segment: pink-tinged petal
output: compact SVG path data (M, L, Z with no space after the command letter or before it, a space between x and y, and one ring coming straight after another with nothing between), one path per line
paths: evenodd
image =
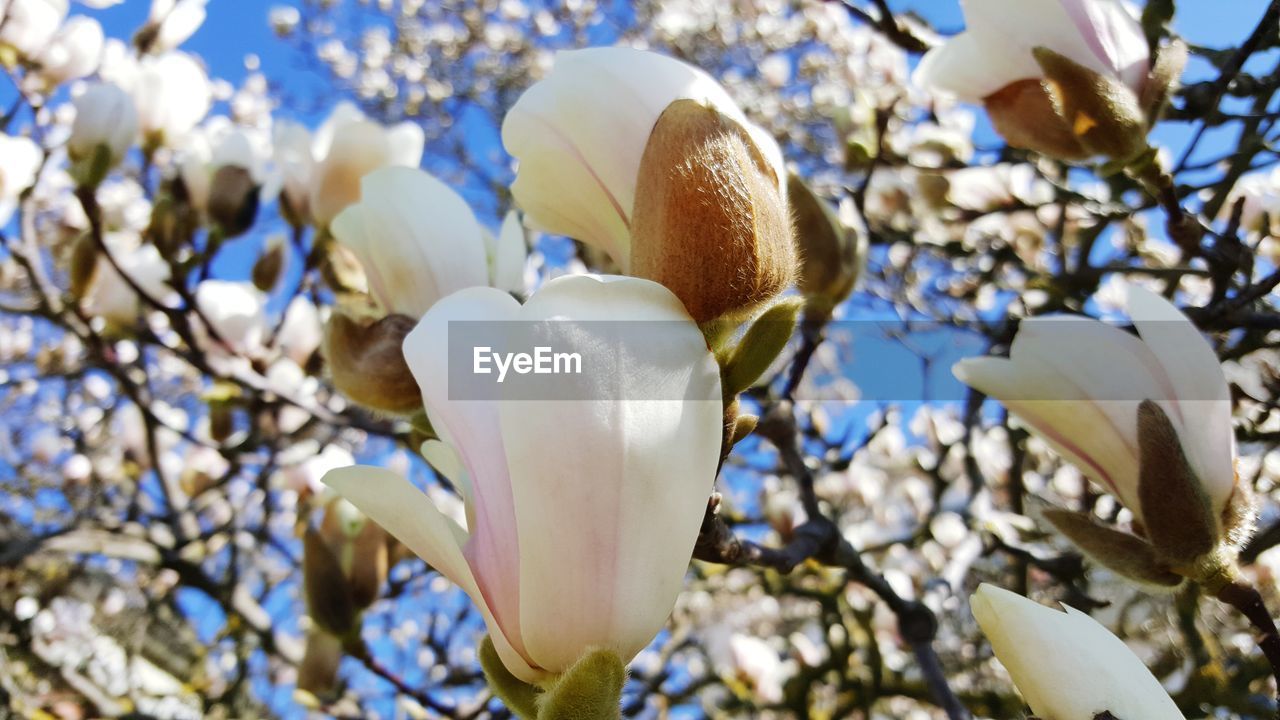
M452 484L462 498L465 506L467 528L475 527L473 493L471 479L466 469L463 465L461 457L453 447L443 441L432 439L422 443L420 453L433 469Z
M1167 380L1171 393L1154 399L1159 400L1177 429L1188 460L1218 508L1223 508L1233 492L1235 484L1233 459L1235 446L1230 397L1224 372L1215 352L1198 330L1179 310L1162 297L1138 286L1129 286L1129 310L1143 340L1151 350Z
M312 181L310 204L316 224L326 227L340 211L361 199L361 179L370 172L391 162L390 149L385 129L372 121L361 120L347 123L336 128L327 155L317 166Z
M721 433L721 402L717 367L700 332L674 296L662 286L640 279L575 277L555 279L531 298L522 317L532 320L556 318L579 322L547 322L548 344L558 350L582 353L581 387L589 394L582 400L535 400L503 404L501 419L520 531L522 629L529 657L550 671L564 670L589 646L608 646L627 661L648 644L663 626L679 592L714 479Z
M469 595L480 610L502 661L517 677L532 682L543 679L546 673L531 666L517 650L503 628L495 619L460 547L467 541L466 533L436 508L429 498L404 478L386 469L362 466L355 466L328 471L322 481L338 493Z
M466 323L500 323L518 319L520 305L508 294L491 288L472 287L457 292L436 303L404 340L404 357L423 394L424 405L434 428L459 454L472 483L468 507L471 535L464 552L486 601L517 651L525 652L521 641L519 544L507 463L496 402L453 398L450 373L451 322L459 329Z
M1080 33L1085 42L1098 58L1135 93L1140 93L1150 68L1149 56L1150 50L1140 22L1122 0L1060 0L1064 9Z

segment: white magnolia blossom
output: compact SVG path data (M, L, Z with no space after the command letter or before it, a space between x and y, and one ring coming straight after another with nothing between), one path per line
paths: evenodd
M145 305L133 286L142 290L152 301L164 304L170 293L168 282L170 275L170 266L153 244L140 245L136 236L113 234L104 239L114 261L133 283L126 281L107 257L99 255L93 281L81 304L88 313L122 326L131 326Z
M918 85L977 103L1016 81L1043 78L1043 73L1031 50L1043 46L1093 71L1118 80L1140 95L1150 70L1149 48L1139 20L1124 0L967 0L964 5L966 30L924 55L913 77Z
M205 20L207 0L152 0L148 24L155 28L156 35L150 47L151 52L162 53L178 47L196 32Z
M286 176L295 176L294 190L290 190L290 182L286 180L285 187L292 203L297 184L296 179L306 172L308 192L306 204L312 220L319 226L327 226L344 208L360 199L362 179L372 171L385 166L417 167L421 160L425 139L422 128L410 122L385 127L365 117L355 106L348 103L340 103L311 139L310 163L306 158L302 136L295 130L290 132Z
M265 295L251 283L220 280L204 280L195 288L195 299L203 317L211 325L212 332L208 340L210 346L220 352L230 352L239 355L253 355L262 347L265 330Z
M74 16L67 20L49 44L45 46L39 57L40 75L48 85L53 86L75 79L85 77L97 70L102 57L105 40L101 25L95 20L86 16Z
M1141 339L1114 326L1084 317L1048 316L1023 320L1007 359L990 357L964 359L952 369L959 380L1001 402L1059 453L1112 493L1138 517L1142 516L1138 496L1139 467L1138 404L1149 399L1159 404L1175 428L1187 459L1219 517L1235 491L1234 448L1230 395L1218 357L1193 324L1167 300L1139 286L1129 286L1129 312Z
M43 154L38 146L30 138L10 136L0 133L0 227L4 226L14 214L20 194L35 183L43 158Z
M462 288L488 285L489 275L482 229L463 197L429 174L416 168L386 167L367 174L361 182L362 197L332 220L332 234L356 255L364 269L372 295L385 310L419 318L440 299Z
M255 184L260 185L267 180L267 165L271 150L266 134L237 126L224 116L213 117L205 126L187 134L180 152L180 174L193 207L202 211L207 210L214 177L219 169L227 165L244 169Z
M741 123L774 169L783 198L787 175L777 143L762 129L748 121L724 89L706 73L680 61L657 53L618 47L559 52L551 73L526 91L503 120L502 139L507 151L519 161L517 177L510 190L532 225L546 231L575 238L603 249L625 272L630 262L630 226L642 155L660 114L672 103L683 98L698 101Z
M306 362L319 347L323 338L323 328L319 311L311 300L304 296L300 295L293 299L285 309L284 316L276 336L275 345L281 353L301 366L305 366Z
M54 37L68 11L68 0L0 0L0 45L9 45L27 57L36 58Z
M113 83L94 83L73 100L76 112L67 146L68 153L73 160L91 160L99 146L105 146L110 154L110 165L118 164L132 146L137 136L139 124L137 112L132 99L126 92Z
M136 73L128 86L132 93L138 111L141 129L146 137L171 145L178 142L204 118L212 101L212 92L206 72L193 57L178 51L172 51L161 55L144 57L138 64Z
M674 294L653 282L631 278L573 276L549 282L522 306L508 294L492 288L464 289L438 302L405 340L405 357L419 384L430 421L460 457L451 477L466 499L468 528L464 530L442 514L418 488L391 471L367 466L331 472L324 481L468 593L481 611L501 661L516 677L534 682L565 670L591 648L608 648L627 662L660 631L679 592L717 467L722 419L718 368L697 327ZM455 400L450 393L448 323L464 320L532 323L556 350L583 352L582 373L574 377L586 399ZM665 325L662 347L627 331L607 333L631 320Z
M1105 712L1125 720L1167 720L1185 718L1162 686L1127 645L1090 617L1064 604L1064 611L1055 610L1003 589L984 583L971 598L972 611L993 649L1036 716L1048 720L1092 720Z

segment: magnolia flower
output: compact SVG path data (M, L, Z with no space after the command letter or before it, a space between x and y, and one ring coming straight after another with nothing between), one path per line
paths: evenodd
M916 84L986 106L996 128L1010 144L1066 159L1079 159L1099 154L1118 156L1145 133L1147 117L1164 102L1164 94L1182 66L1176 52L1159 59L1176 67L1154 62L1140 22L1123 0L970 0L964 3L966 30L924 56L914 75ZM1108 93L1097 91L1102 84L1111 89ZM1138 138L1121 135L1137 132Z
M43 158L43 154L38 146L29 138L11 136L0 133L0 228L7 223L15 211L20 194L35 183Z
M224 351L239 354L251 354L261 348L265 331L265 295L250 283L210 279L200 282L195 289L195 300L203 318L211 327L213 336L210 340L214 347Z
M38 59L40 75L50 87L75 79L91 75L98 67L102 56L105 40L101 25L95 20L86 16L75 16L66 21L53 39L43 50Z
M175 143L185 136L207 113L212 99L211 89L205 72L192 56L175 50L162 55L143 58L139 63L131 91L138 111L141 128L148 141L156 144Z
M23 55L29 57L36 57L54 37L68 11L68 0L0 0L0 45L9 45Z
M154 245L138 245L136 237L109 235L105 241L114 261L132 282L126 281L106 256L98 255L92 283L82 301L82 307L89 313L121 326L128 326L134 323L143 307L143 300L135 290L135 286L155 302L164 303L169 293L170 267Z
M386 166L417 167L421 160L425 139L421 127L409 122L387 127L365 118L352 104L342 102L333 112L328 121L317 130L312 145L313 168L311 173L307 206L314 222L319 226L327 226L344 208L360 199L362 178L374 170Z
M274 121L272 131L273 160L280 178L282 211L289 221L297 225L304 225L310 222L310 183L316 163L314 144L311 132L303 125L287 119Z
M505 118L502 129L503 144L520 162L511 193L536 228L576 238L604 250L624 273L655 279L671 288L700 322L759 303L786 287L795 268L784 189L787 177L778 145L763 129L749 122L720 85L703 72L677 60L650 52L614 47L558 53L552 73L526 91Z
M205 20L207 0L153 0L147 24L140 33L138 41L140 47L155 53L163 53L178 47L195 33Z
M299 295L292 300L287 307L275 339L276 347L286 356L302 367L307 361L320 346L323 336L323 328L318 311L314 303L305 296Z
M1091 617L1065 605L1063 613L988 584L982 584L971 598L971 611L1035 716L1049 720L1093 720L1104 713L1125 720L1164 720L1185 718L1159 682L1124 643Z
M1224 373L1213 350L1189 320L1164 298L1140 287L1129 286L1129 310L1141 339L1111 325L1087 318L1056 316L1023 320L1007 359L990 357L963 359L952 369L959 380L999 400L1064 457L1112 493L1137 516L1142 512L1138 498L1138 405L1144 400L1155 400L1176 429L1181 446L1212 504L1220 514L1236 488L1233 466L1234 446L1230 401Z
M386 167L370 172L361 181L361 198L333 219L331 230L336 239L354 252L364 269L374 298L388 311L419 318L439 299L461 288L488 285L489 276L482 229L467 203L453 190L429 174L416 168Z
M451 477L466 499L467 530L446 518L422 492L392 471L358 466L328 473L324 481L464 590L479 607L501 662L520 680L534 683L564 671L590 648L609 649L625 662L650 642L670 613L691 555L719 458L722 408L717 366L698 328L671 292L651 282L632 278L573 276L550 281L522 306L508 294L492 288L468 288L437 302L405 341L404 354L418 381L431 423L456 453ZM558 351L583 353L582 373L572 377L586 399L512 397L483 400L458 400L450 393L450 357L471 361L470 348L449 348L449 323L470 320L491 328L524 327ZM643 337L645 327L662 327L662 343ZM437 443L433 455L453 455Z
M122 89L112 83L96 83L83 91L74 101L76 115L67 144L68 154L74 163L85 162L92 163L99 148L105 148L108 168L119 163L131 147L138 133L138 116L132 98Z
M190 134L183 145L180 164L180 174L191 206L214 220L228 238L237 236L248 230L256 217L259 191L266 177L266 161L270 152L264 136L233 125L227 118L220 116L211 120L201 131Z

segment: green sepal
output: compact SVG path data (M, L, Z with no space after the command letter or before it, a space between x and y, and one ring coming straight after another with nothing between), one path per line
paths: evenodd
M505 667L498 655L490 637L485 636L479 647L479 660L491 691L505 706L521 720L534 720L538 719L536 699L540 689L517 678Z
M762 314L748 329L741 340L722 362L722 388L727 398L747 389L763 374L782 351L794 333L797 318L804 302L800 297L789 297L779 301Z
M587 653L565 672L552 681L537 701L538 709L537 720L617 720L621 718L621 695L626 678L626 667L617 654L608 649L597 649Z

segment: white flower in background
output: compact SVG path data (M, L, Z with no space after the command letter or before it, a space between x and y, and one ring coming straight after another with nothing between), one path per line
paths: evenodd
M465 200L445 184L424 171L415 168L385 167L367 174L361 182L362 194L360 201L347 207L332 221L332 234L356 255L364 269L373 296L385 310L418 318L440 299L462 288L488 285L489 277L483 230Z
M337 445L328 444L318 453L310 451L305 459L297 463L282 468L281 475L286 487L300 494L326 495L331 492L322 481L326 474L335 470L352 468L356 460L350 451Z
M366 118L356 107L348 103L340 103L329 118L315 133L312 146L313 168L309 184L308 208L313 220L319 227L326 227L345 207L361 199L361 179L374 170L387 166L417 167L421 160L425 139L422 129L416 124L408 122L386 127Z
M764 640L757 637L736 633L729 640L729 649L735 674L748 681L758 698L765 703L771 704L781 702L783 698L783 685L788 677L795 672L794 663L784 663L775 650Z
M12 216L17 206L18 199L22 192L34 184L43 159L43 154L39 147L29 138L11 136L0 133L0 227L4 226Z
M68 11L68 0L0 0L0 45L9 45L28 58L35 58L54 37Z
M741 123L775 171L782 195L787 177L778 145L761 129L748 121L724 89L706 73L671 57L621 46L558 52L551 73L528 89L505 116L501 136L507 151L519 161L517 177L510 190L533 228L572 237L601 248L627 273L631 259L631 222L642 156L660 115L677 99L695 100Z
M204 118L212 102L212 92L206 72L193 57L177 50L162 55L145 57L139 62L136 75L130 88L138 111L141 128L145 138L151 143L171 145L178 142Z
M494 235L486 229L483 233L489 270L489 285L508 292L521 293L526 292L525 272L528 255L528 245L524 229L518 211L510 210L505 217L498 234Z
M261 349L265 331L265 295L250 283L220 280L204 280L197 285L194 293L197 306L211 327L213 336L208 339L212 347L238 355L254 355Z
M73 100L76 112L67 146L68 155L74 162L91 161L100 146L109 150L109 167L118 164L132 146L137 136L139 126L137 112L130 95L114 84L105 82L92 84Z
M1046 47L1097 73L1117 79L1140 95L1150 69L1148 45L1138 20L1121 0L964 0L966 30L925 55L917 69L914 80L925 87L949 93L967 102L980 103L1016 81L1042 79L1045 74L1032 53L1035 47Z
M323 338L323 328L319 312L314 303L305 296L300 295L291 300L287 307L279 330L276 336L276 347L286 356L301 366L305 366L306 362L319 347Z
M291 120L281 119L273 123L272 151L275 168L280 178L283 213L288 220L299 225L310 223L310 185L316 163L313 136L305 126Z
M210 118L206 125L187 135L180 150L180 173L191 205L202 212L211 211L211 200L215 205L221 200L225 202L227 193L256 191L266 180L266 168L271 149L265 134L237 126L224 116ZM236 176L238 188L227 188L227 173L219 177L219 171L228 167L244 170ZM243 199L236 196L235 201Z
M155 246L150 244L140 245L136 235L110 234L105 240L112 257L133 284L126 281L104 255L99 255L93 281L81 304L86 312L121 326L132 326L143 309L143 300L134 289L134 284L155 302L165 303L171 291L168 285L171 268Z
M1244 175L1235 184L1219 213L1219 218L1224 221L1228 220L1234 212L1237 203L1242 203L1240 219L1240 227L1247 232L1260 235L1275 235L1274 229L1280 229L1280 167L1269 172L1257 172Z
M1185 456L1217 516L1221 516L1236 489L1231 403L1224 373L1215 353L1193 324L1165 299L1136 285L1129 288L1129 311L1142 339L1111 325L1082 317L1046 316L1022 321L1007 358L984 357L961 360L952 370L962 382L1000 401L1061 455L1110 492L1141 520L1142 510L1138 497L1139 473L1139 404L1146 399L1156 402L1173 425Z
M74 79L85 77L97 70L102 57L105 39L101 26L97 21L86 16L75 16L68 19L48 45L42 50L38 59L39 73L48 86L52 87Z
M205 20L207 0L153 0L145 32L154 34L147 49L154 53L163 53L178 47L195 33Z
M993 649L1036 716L1050 720L1092 720L1105 712L1124 720L1166 720L1184 718L1162 685L1124 643L1091 617L1064 604L1064 611L1055 610L1008 591L984 583L971 598L972 611Z
M467 500L467 530L447 519L418 488L391 471L370 467L345 468L328 474L324 481L464 590L479 607L500 660L518 678L532 683L567 669L590 648L610 649L626 662L651 641L663 625L680 590L718 463L722 412L718 368L699 329L674 295L658 284L635 278L574 276L549 282L522 306L508 294L490 287L461 290L436 303L404 342L405 357L418 381L431 423L454 448L460 461L452 479ZM462 320L530 322L558 351L585 353L581 374L574 376L586 399L452 400L449 386L448 324ZM623 329L628 320L665 326L662 344Z

